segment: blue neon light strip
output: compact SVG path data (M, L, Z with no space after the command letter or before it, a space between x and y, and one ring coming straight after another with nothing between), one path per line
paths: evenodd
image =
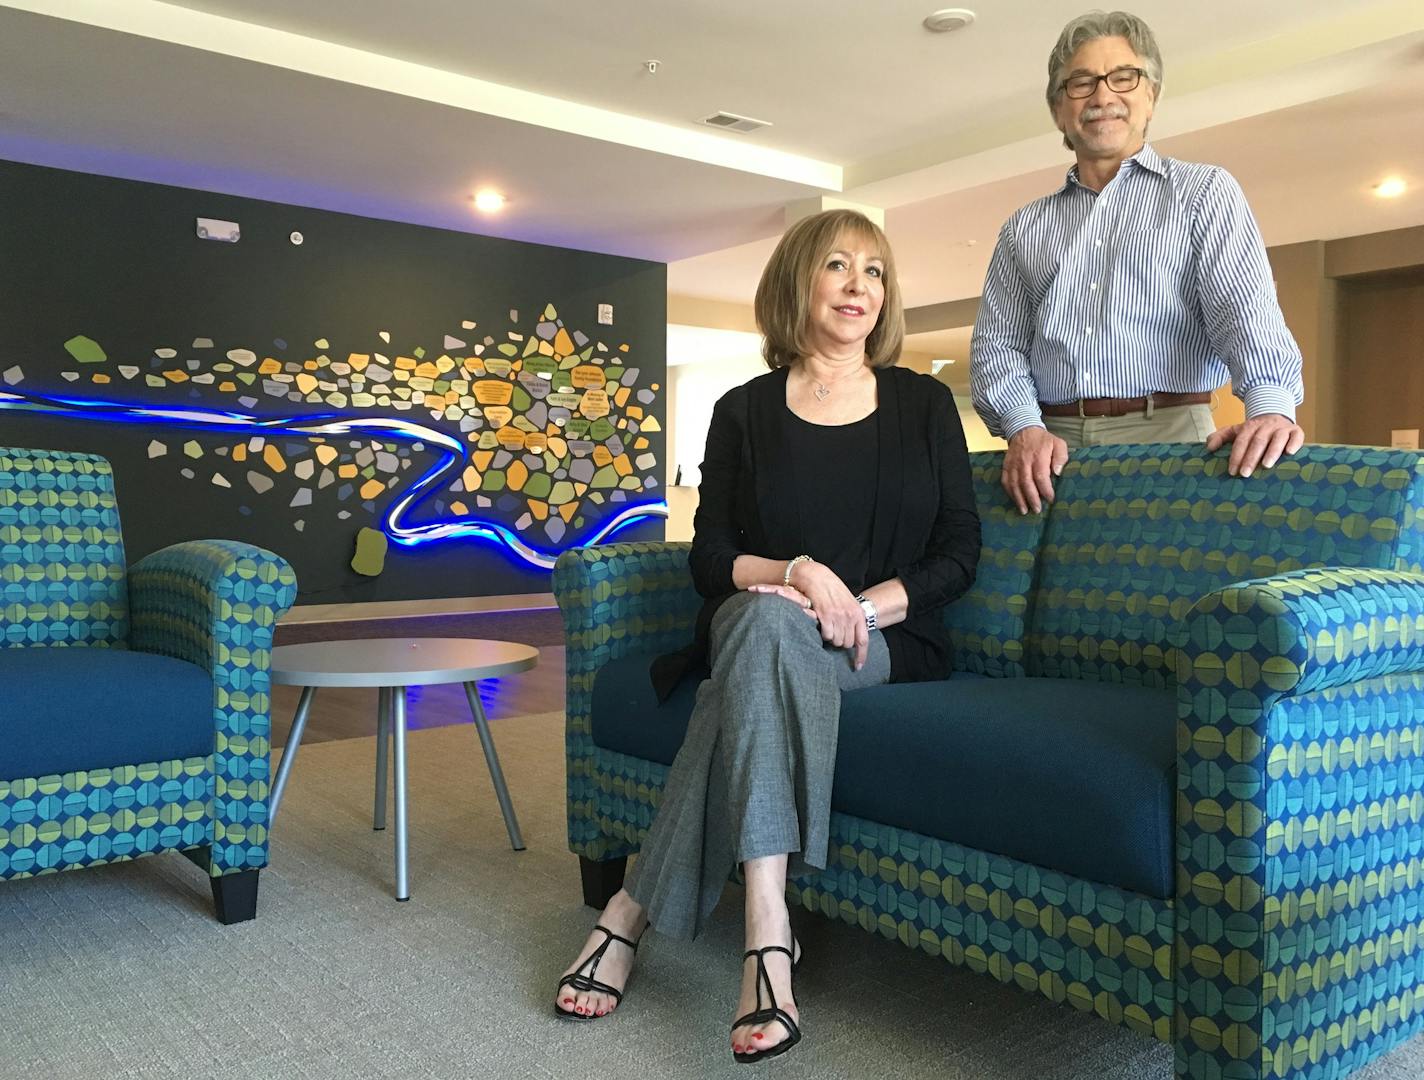
M234 411L130 405L118 402L0 391L0 409L34 412L65 419L151 425L157 423L220 434L326 436L349 436L421 442L440 447L440 459L386 508L380 528L395 542L406 546L471 537L503 547L529 564L550 570L562 549L545 551L532 547L506 526L471 516L421 524L407 523L406 515L415 505L450 482L452 473L461 470L469 457L465 444L448 433L398 418L357 418L323 414L301 417L258 417ZM617 532L641 520L668 516L666 502L653 501L626 507L581 542L567 547L584 547L601 543Z

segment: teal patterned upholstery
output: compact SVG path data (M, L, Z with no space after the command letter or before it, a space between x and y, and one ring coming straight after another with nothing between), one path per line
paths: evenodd
M1247 479L1227 475L1225 457L1207 458L1192 444L1154 446L1151 453L1116 454L1109 447L1075 452L1058 485L1059 501L1050 515L1039 558L1039 579L1027 645L1028 674L1171 686L1176 665L1174 630L1200 596L1239 581L1324 565L1393 569L1417 565L1423 526L1419 508L1424 505L1424 473L1408 453L1356 447L1310 447Z
M1178 694L1177 886L1172 900L1157 900L936 838L832 813L832 865L790 887L797 903L1176 1045L1176 1073L1191 1080L1338 1080L1424 1027L1424 455L1370 448L1313 446L1246 481L1226 476L1226 458L1190 446L1148 445L1075 451L1058 485L1059 499L1042 518L1009 511L997 483L1002 455L973 454L985 543L980 579L947 614L960 668L1003 677L1036 674L1170 687ZM590 692L597 668L615 657L683 645L700 602L691 588L684 545L640 543L566 553L555 570L555 587L568 631L569 838L572 851L599 861L635 853L657 808L666 768L591 745Z
M195 663L211 674L213 683L213 751L206 757L122 763L40 777L0 777L0 880L82 867L167 850L184 850L217 878L266 866L270 735L270 655L276 619L296 600L296 580L285 560L256 546L221 540L190 541L153 553L126 571L111 469L105 459L88 455L0 448L0 632L7 647L109 647L161 654Z
M1041 515L1021 515L1006 499L1000 485L999 459L993 455L973 455L971 473L982 522L982 546L976 581L968 594L946 609L945 621L950 633L955 670L1000 677L1025 675L1025 640L1032 604L1038 553L1047 519Z
M1424 1026L1424 573L1331 568L1299 571L1231 586L1200 599L1189 614L1177 666L1179 708L1178 891L1178 1072L1191 1076L1226 1075L1241 1054L1263 1063L1264 1075L1341 1076Z
M565 551L557 561L551 580L561 608L566 632L566 727L569 836L572 851L591 859L605 860L628 855L637 849L626 837L608 833L599 820L600 791L608 786L607 776L596 768L591 720L594 677L603 663L629 655L677 650L691 640L700 603L687 567L689 543L629 542Z
M0 646L69 645L109 646L124 641L127 631L127 593L121 535L112 472L107 461L99 457L0 447L0 634Z

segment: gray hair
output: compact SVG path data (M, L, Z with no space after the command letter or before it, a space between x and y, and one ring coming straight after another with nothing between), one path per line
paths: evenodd
M1061 84L1066 66L1078 49L1087 42L1103 37L1122 37L1142 60L1155 95L1159 97L1162 85L1162 60L1154 35L1145 22L1133 14L1122 11L1106 12L1095 10L1074 18L1063 29L1049 57L1046 97L1051 111L1061 96Z

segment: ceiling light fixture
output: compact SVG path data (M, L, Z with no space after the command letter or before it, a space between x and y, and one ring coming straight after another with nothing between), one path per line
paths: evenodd
M973 23L977 17L974 11L962 8L947 8L935 11L923 20L923 27L932 32L941 33L959 30L967 27Z
M491 189L482 189L474 195L474 205L477 210L484 213L496 213L503 209L507 201L505 196L499 192Z
M1403 194L1407 188L1405 181L1397 175L1386 179L1374 186L1373 191L1376 196L1382 198L1394 198Z

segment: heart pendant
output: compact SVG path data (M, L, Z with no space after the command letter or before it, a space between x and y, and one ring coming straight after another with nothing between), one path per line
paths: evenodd
M814 391L814 393L818 400L824 401L830 394L830 388L823 385L818 384Z

